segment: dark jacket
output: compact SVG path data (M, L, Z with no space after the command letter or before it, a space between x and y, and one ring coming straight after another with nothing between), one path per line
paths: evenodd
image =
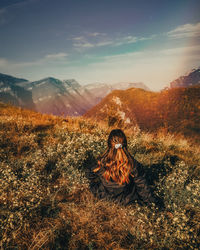
M97 197L101 199L106 198L114 200L124 205L128 205L133 203L137 200L141 204L145 204L149 205L153 202L155 202L155 200L151 193L150 189L147 184L146 181L144 172L142 171L142 167L140 163L134 159L134 169L132 170L133 178L130 174L129 178L130 182L120 185L112 180L108 181L103 177L104 170L106 169L102 168L94 174L93 170L98 166L94 163L88 166L86 170L86 176L90 182L90 189L93 194Z

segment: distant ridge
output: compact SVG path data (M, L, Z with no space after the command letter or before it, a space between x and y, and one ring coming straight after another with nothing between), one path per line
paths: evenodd
M24 82L28 82L28 80L22 78L18 78L5 74L0 73L0 83L8 84L12 84Z
M182 76L171 82L170 85L171 88L182 87L187 87L196 85L200 84L200 67L196 69L194 69L188 73L184 76Z
M150 90L144 83L140 82L119 82L121 83L112 84L113 89L124 90L131 88L139 88L150 91Z
M9 103L16 106L19 106L30 109L35 109L35 105L32 98L32 93L21 86L26 84L29 82L25 79L24 79L13 77L5 74L1 74L0 72L0 99L2 102Z
M184 88L174 88L157 92L146 91L141 89L132 88L127 90L116 90L112 92L107 96L98 104L86 113L84 117L90 118L99 121L106 121L110 126L123 127L132 127L136 126L140 129L148 131L154 131L161 128L164 128L169 131L185 133L185 135L193 133L200 133L200 85Z

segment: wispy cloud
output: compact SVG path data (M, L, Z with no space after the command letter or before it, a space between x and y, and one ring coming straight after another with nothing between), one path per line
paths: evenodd
M112 41L107 38L105 38L106 34L105 33L93 32L85 32L85 34L80 36L74 37L72 38L73 42L73 46L77 49L76 50L80 51L91 48L104 46L112 44Z
M79 72L78 78L82 78L82 82L92 82L96 81L103 82L131 82L129 81L141 82L141 81L148 85L152 90L158 90L163 88L169 84L173 80L188 71L199 66L200 46L190 46L171 48L161 49L163 48L153 50L149 48L144 50L115 55L106 56L102 56L98 62L93 62L87 67L75 69L71 69L72 72Z
M164 55L168 56L175 55L173 56L178 56L182 54L193 55L193 56L195 55L199 57L200 57L200 45L195 45L197 46L190 46L180 47L176 48L178 47L167 49L161 50L161 53Z
M101 33L95 32L93 33L86 33L85 35L79 36L72 38L73 42L73 46L78 50L82 51L82 50L91 48L107 46L118 46L130 44L139 42L141 41L153 39L156 36L154 35L147 37L138 37L131 35L124 36L112 38L108 37L105 33Z
M84 41L86 39L82 36L77 36L79 37L75 37L71 40L78 41Z
M134 58L134 60L146 54L146 52L144 51L140 51L136 52L132 52L120 54L112 55L110 55L102 57L103 61L106 62L110 63L114 63L118 61L124 60L124 61L126 60L129 64Z
M73 45L76 49L81 51L81 50L90 48L99 47L111 45L113 44L113 41L108 41L110 40L98 42L89 42L85 40L83 41L82 39L82 41L75 43L73 43Z
M43 57L37 60L31 61L17 62L8 60L5 58L0 58L0 71L5 69L8 68L9 68L13 69L30 67L47 65L50 63L51 64L56 64L60 62L63 63L68 63L68 60L66 59L68 56L68 54L63 52L59 52L61 53L50 54L46 55Z
M72 38L72 40L79 41L84 41L88 39L101 39L101 38L106 36L106 33L94 32L84 32L83 35L77 36L76 38L76 36Z
M186 24L179 26L172 30L167 33L168 36L172 38L191 38L200 37L200 22L199 22L195 24Z
M156 37L156 35L152 35L147 37L140 37L129 35L127 36L116 39L114 43L112 43L116 46L124 45L129 44L135 43L146 40L150 40Z
M172 48L165 49L151 50L146 50L131 52L123 54L112 55L108 56L103 56L102 58L102 62L98 63L96 63L96 65L105 64L113 64L115 65L119 63L119 66L123 64L123 65L127 64L128 65L144 63L144 66L148 61L150 64L151 60L152 62L160 59L164 61L166 59L168 60L169 58L173 59L177 58L176 62L178 60L181 58L186 57L192 57L195 59L200 57L200 45L195 45L197 46L188 46Z
M101 36L105 36L106 34L105 33L95 32L88 32L88 34L87 32L88 36L94 37Z
M49 54L45 56L45 59L52 60L56 59L55 60L65 59L68 55L69 54L61 52L59 53L53 54Z
M123 36L111 37L104 33L95 32L91 33L88 32L83 35L79 36L73 38L73 45L77 50L81 51L87 49L98 47L109 46L116 46L114 47L130 44L136 43L147 40L151 40L155 38L160 36L159 34L155 34L148 36L135 36L131 34ZM188 23L188 24L181 25L168 32L164 33L164 35L166 35L170 38L195 38L200 37L200 22L193 24Z
M73 45L76 49L81 51L81 50L89 48L91 48L95 47L95 44L93 43L91 43L85 40L81 40L81 41L73 43Z
M111 38L107 34L103 33L95 32L91 33L87 32L80 36L74 37L72 39L74 48L75 48L80 51L87 49L98 47L109 46L116 46L114 47L130 44L136 43L147 40L151 40L155 38L161 36L159 34L155 34L147 36L135 36L131 34L123 36L116 36ZM178 26L172 30L165 33L164 34L165 36L166 34L168 38L195 38L200 37L200 22L194 24L190 24L190 23Z
M61 53L49 54L48 54L41 58L37 60L28 62L13 63L14 66L17 67L26 67L37 66L44 65L49 63L53 64L52 63L65 62L65 63L69 62L67 60L68 54L63 52L59 52Z

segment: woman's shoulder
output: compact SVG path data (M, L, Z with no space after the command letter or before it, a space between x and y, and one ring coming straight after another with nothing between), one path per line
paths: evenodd
M135 157L131 155L131 159L132 158L134 164L136 165L140 165L141 164Z
M133 162L133 170L132 168L133 175L137 176L144 175L144 168L142 163L137 160L133 157L132 156Z

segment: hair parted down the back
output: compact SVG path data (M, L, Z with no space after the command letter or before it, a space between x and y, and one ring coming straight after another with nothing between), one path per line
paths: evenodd
M105 170L103 174L104 178L108 181L111 179L120 185L124 184L125 182L129 184L129 175L131 174L131 170L133 167L133 160L130 154L127 149L127 140L125 135L123 131L119 129L114 129L116 130L112 130L108 138L108 147L107 149L99 159L98 162L98 167L92 171L96 172L101 168L105 168ZM117 144L121 144L123 146L117 148L114 146Z

